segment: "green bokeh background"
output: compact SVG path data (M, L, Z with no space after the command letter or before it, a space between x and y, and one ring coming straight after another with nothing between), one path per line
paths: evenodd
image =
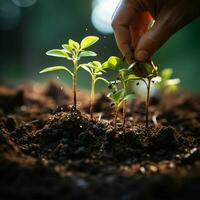
M62 72L40 75L37 72L44 67L62 64L70 65L61 59L45 56L46 51L53 48L58 48L70 38L79 41L86 35L96 35L100 37L100 42L91 48L98 53L97 59L103 62L107 58L112 55L122 56L117 48L113 34L107 35L98 32L91 22L92 0L38 0L33 6L25 8L18 7L10 0L0 0L0 82L8 84L16 84L25 80L32 81L44 81L50 77L55 78L58 76L64 81L70 83L70 80ZM186 90L200 92L200 80L199 76L200 72L200 17L177 33L158 51L154 57L154 62L162 67L160 68L170 67L174 68L174 77L179 77L181 80L181 87ZM89 77L85 72L81 71L79 81L79 87L86 88L89 86ZM18 15L16 23L9 28L9 23L5 21L13 18ZM4 15L2 13L3 9ZM111 74L106 75L110 76Z

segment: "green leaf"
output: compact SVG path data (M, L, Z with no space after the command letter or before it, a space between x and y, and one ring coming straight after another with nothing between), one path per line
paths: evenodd
M47 50L46 55L56 57L68 58L69 56L64 50L58 49L53 49L48 51Z
M113 70L118 71L123 68L124 68L124 62L118 57L112 56L103 64L103 68L108 68Z
M133 74L129 74L127 79L125 80L127 81L136 80L140 80L141 78Z
M91 46L96 43L99 39L98 37L94 36L88 36L84 38L81 42L81 49L85 49Z
M39 72L40 74L48 72L56 71L60 70L64 70L68 72L72 77L73 75L73 73L67 68L63 66L55 66L53 67L49 67L45 68Z
M119 70L119 73L123 80L128 78L128 77L130 70L128 69L123 69Z
M124 99L125 101L130 100L136 99L136 95L132 94L127 94L129 95L126 95Z
M114 101L119 103L122 99L124 99L125 94L125 90L123 89L120 90L115 93L114 93L112 97Z
M96 56L98 55L94 52L90 51L82 51L81 53L80 51L79 57L91 57Z
M80 65L80 67L84 69L84 70L88 72L92 75L92 73L90 69L90 68L85 65Z
M170 78L171 77L173 73L173 69L169 68L165 68L167 69L164 69L161 71L161 75L162 79L166 80Z
M79 50L80 46L79 43L74 41L75 40L69 39L68 43L71 48L73 49L74 47L74 49Z
M71 54L73 53L72 48L67 44L63 44L62 46L66 51L67 52Z

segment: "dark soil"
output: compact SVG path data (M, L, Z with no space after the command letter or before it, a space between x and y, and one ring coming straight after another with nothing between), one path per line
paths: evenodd
M26 83L16 88L0 86L0 200L24 199L29 200L40 200L44 199L53 200L67 199L112 200L164 200L172 199L176 200L193 199L198 199L200 187L200 97L183 93L176 94L160 99L151 98L150 113L150 127L147 131L144 126L144 102L137 100L128 105L127 122L126 129L122 131L120 121L116 131L112 127L113 119L112 108L105 94L97 95L94 108L95 112L95 120L91 121L86 113L89 109L87 93L79 92L79 110L75 110L69 106L72 102L71 89L67 88L61 89L54 82L45 87L39 84L31 85Z

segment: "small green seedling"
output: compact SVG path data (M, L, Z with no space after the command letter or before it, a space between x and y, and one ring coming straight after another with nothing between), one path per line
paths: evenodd
M85 64L79 65L88 72L91 76L91 89L90 106L90 116L93 121L93 108L94 104L95 90L95 85L98 80L104 81L107 84L110 82L106 80L106 79L102 77L103 73L105 73L106 72L103 67L101 63L97 61L94 61L87 64Z
M176 91L177 91L178 87L178 86L180 83L181 82L179 78L171 79L171 77L173 73L173 69L169 68L167 68L163 69L160 73L160 78L161 80L157 83L156 84L157 88L161 91L162 94L167 95L172 93Z
M117 82L120 83L122 90L116 91L117 95L114 93L113 95L112 91L109 95L109 98L113 101L115 98L115 94L117 97L118 103L116 103L115 101L116 108L118 108L118 104L121 105L122 101L123 103L123 117L122 115L123 120L122 127L124 128L126 121L126 101L130 99L131 96L133 100L135 97L136 96L132 94L128 94L128 88L129 76L131 72L131 69L125 66L125 64L121 58L114 56L112 56L102 65L106 68L108 68L117 72ZM115 111L118 113L118 110ZM115 87L116 89L116 86Z
M110 83L110 88L111 92L106 96L113 102L115 110L114 119L114 127L116 131L117 126L117 122L119 111L121 105L128 100L130 100L135 99L135 95L133 94L127 94L125 90L126 89L120 89L119 90L118 85L120 82L118 81L114 81Z
M87 36L82 40L80 44L79 43L74 41L71 39L69 39L67 44L63 44L62 47L62 49L53 49L45 53L49 56L65 58L66 59L72 61L73 65L73 73L68 67L62 66L60 66L48 67L39 72L42 73L44 73L54 71L63 70L67 72L71 75L73 82L73 92L74 100L73 105L76 110L77 102L76 94L77 86L77 73L80 67L81 67L78 63L81 58L84 57L96 56L96 53L91 51L86 50L87 48L91 46L99 40L99 38L95 36Z
M142 80L147 88L146 102L145 115L145 120L146 128L148 128L149 122L148 118L149 114L149 106L150 92L150 88L152 79L158 76L158 67L154 65L152 61L150 62L152 63L134 63L136 64L131 66L133 69L133 74L129 76L129 79L136 80Z

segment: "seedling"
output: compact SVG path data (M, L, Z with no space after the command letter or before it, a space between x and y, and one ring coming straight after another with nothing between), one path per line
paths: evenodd
M119 81L114 81L110 83L110 88L111 92L107 95L109 99L113 102L114 106L115 113L114 116L114 127L116 131L117 126L117 122L119 111L121 105L128 100L130 100L135 99L135 95L133 94L126 94L125 89L119 89L118 87Z
M65 58L66 59L72 61L73 65L73 71L72 71L67 67L63 66L59 66L49 67L45 68L41 71L38 73L44 73L54 71L63 70L70 74L71 78L72 76L73 84L73 100L74 98L73 105L76 110L77 102L76 92L77 88L77 73L81 66L78 63L81 58L84 57L96 56L96 53L91 51L86 50L87 48L91 46L99 40L99 38L95 36L88 36L83 39L80 44L71 39L69 39L67 44L63 44L62 47L62 49L53 49L45 53L49 56Z
M123 112L122 116L123 120L122 127L124 128L126 121L126 101L130 99L130 98L134 99L135 97L136 96L132 94L128 94L128 88L129 76L131 72L131 69L125 66L125 64L122 59L118 58L119 57L112 56L102 65L107 68L108 68L117 72L117 83L120 83L122 89L118 91L119 90L113 91L116 93L111 92L108 97L113 101L114 101L116 106L115 113L115 118L117 118L118 108L121 103L123 103ZM115 89L117 88L115 85ZM115 125L116 127L116 124Z
M171 79L171 77L173 73L173 69L169 68L167 68L163 69L160 73L160 78L161 80L157 83L156 84L156 85L161 92L162 93L165 95L167 95L174 92L178 89L178 86L180 83L181 82L179 78Z
M142 80L145 84L147 88L146 102L145 111L145 122L146 128L148 128L149 122L148 118L149 114L149 106L150 90L151 82L153 78L157 77L158 73L158 67L154 65L152 61L149 63L135 63L135 65L132 65L133 71L134 74L133 74L129 76L129 80Z
M93 121L93 108L94 104L95 90L95 86L97 81L99 80L103 81L107 84L109 83L105 78L101 77L104 72L105 74L105 71L101 63L97 61L94 61L87 64L85 64L79 65L88 72L91 76L91 89L90 106L90 116Z

